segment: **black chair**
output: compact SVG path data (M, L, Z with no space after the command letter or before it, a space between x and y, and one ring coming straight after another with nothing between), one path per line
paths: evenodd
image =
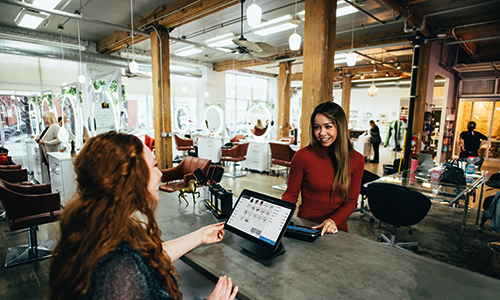
M366 214L370 216L370 222L373 222L374 220L373 216L371 216L370 211L365 205L365 199L367 199L367 188L365 185L370 182L374 181L380 178L380 176L365 169L362 176L362 180L361 184L360 195L362 196L360 206L360 208L355 209L354 213L358 211L362 214Z
M484 224L485 224L487 220L492 218L492 214L488 213L487 211L490 206L492 203L495 196L489 196L485 198L482 206L483 208L483 212L481 222L478 228L479 232L480 231L484 230ZM497 194L500 193L500 192L497 192Z
M491 188L487 190L496 189L500 189L500 173L493 173L486 182L485 185L489 187Z
M417 242L396 243L396 229L401 226L410 226L420 222L427 214L431 206L431 202L429 198L418 192L405 187L387 183L374 182L368 185L367 191L369 207L374 217L385 223L393 225L392 235L390 240L382 233L380 240L386 242L385 244L404 250L401 246L412 247L413 250L416 250L418 246Z

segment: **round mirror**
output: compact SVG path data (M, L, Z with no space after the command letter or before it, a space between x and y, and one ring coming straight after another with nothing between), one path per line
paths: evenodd
M175 124L177 129L181 130L185 130L189 129L189 116L187 108L183 107L178 107L175 113Z
M204 119L205 125L204 127L206 131L210 134L217 134L221 133L223 124L223 115L222 111L219 107L215 106L209 106L205 112Z
M248 129L251 134L257 137L262 137L268 134L270 130L269 128L271 125L271 114L270 110L266 107L262 105L256 105L249 109L247 119Z

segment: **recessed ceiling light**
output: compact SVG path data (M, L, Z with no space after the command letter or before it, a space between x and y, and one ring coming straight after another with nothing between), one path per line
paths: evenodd
M47 16L47 15L35 12L30 11L23 8L20 13L16 16L15 22L18 26L32 29L36 29L40 24Z

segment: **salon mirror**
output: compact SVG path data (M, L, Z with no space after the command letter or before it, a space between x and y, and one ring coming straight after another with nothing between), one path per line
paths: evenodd
M74 135L76 131L76 111L74 103L75 103L75 97L67 95L66 94L62 100L62 122L61 127L63 127L70 133Z
M249 109L247 117L248 131L253 135L257 137L262 137L266 136L269 132L269 128L271 125L271 114L270 110L266 107L262 105L256 105Z
M215 106L211 106L206 109L204 116L204 127L205 131L209 134L217 134L221 133L223 124L223 116L222 111L219 107Z
M183 107L178 107L175 112L175 123L176 129L183 131L189 129L189 114L187 108Z
M30 125L32 126L30 126L33 130L33 135L37 135L40 133L37 125L41 119L41 118L39 115L39 111L34 103L29 103L29 107Z

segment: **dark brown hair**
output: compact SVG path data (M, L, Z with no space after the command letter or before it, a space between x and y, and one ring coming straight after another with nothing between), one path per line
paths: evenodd
M61 236L53 254L50 269L49 289L50 299L67 299L78 300L87 292L93 270L100 258L123 243L127 243L139 252L150 266L154 268L163 278L166 289L176 299L183 298L171 276L179 276L167 253L162 248L161 232L153 215L157 205L157 198L149 192L147 187L150 177L149 167L144 157L142 142L135 136L114 132L108 132L90 139L79 154L74 163L77 185L77 197L66 206L60 220ZM136 212L141 212L143 221L138 219Z
M348 124L346 116L341 106L333 102L324 102L317 106L312 113L310 120L310 144L312 147L316 147L320 145L314 133L314 120L317 114L322 114L331 120L337 130L337 136L335 141L329 148L329 155L333 165L334 171L334 178L332 188L332 194L338 193L345 202L348 196L350 180L350 160L352 156L353 148L349 137Z

